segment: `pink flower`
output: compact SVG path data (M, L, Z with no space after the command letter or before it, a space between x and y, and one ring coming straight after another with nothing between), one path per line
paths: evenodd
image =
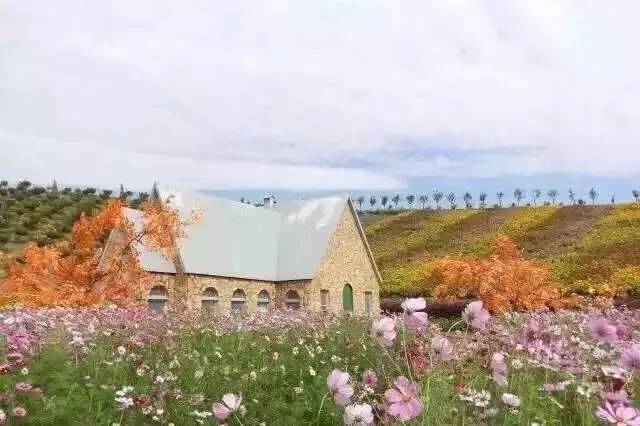
M501 386L505 386L507 383L506 374L507 376L507 367L504 356L502 353L495 352L492 356L490 367L492 371L492 378L497 385Z
M443 337L438 336L431 338L431 346L437 358L441 359L443 361L448 361L454 358L453 348L449 340Z
M5 423L7 417L5 411L1 409L0 410L0 423Z
M608 401L605 401L604 406L597 407L596 416L609 423L619 426L640 426L640 413L636 408L623 405L612 406Z
M605 342L614 342L618 339L617 330L616 326L610 323L609 320L603 317L593 317L587 322L587 327L595 337Z
M381 346L386 347L392 346L396 335L395 327L396 323L394 318L383 316L379 320L375 320L372 325L372 332L373 336Z
M387 412L390 416L394 417L403 422L416 417L421 414L423 408L418 396L418 387L416 383L411 381L404 376L396 377L394 382L395 388L389 389L385 392L385 397L389 405Z
M602 396L603 400L607 401L613 405L624 404L628 404L629 401L627 392L623 389L617 390L619 391L604 392Z
M27 414L27 413L26 409L20 406L17 406L13 408L12 412L13 416L21 418L26 416Z
M372 407L368 404L353 404L345 407L345 411L343 416L344 424L347 425L356 425L360 426L373 424L374 420L374 416L372 411Z
M20 392L28 392L32 390L32 385L24 382L19 382L15 384L15 389Z
M421 331L425 330L428 323L428 316L426 312L417 312L426 309L426 302L424 298L411 298L405 300L401 305L404 311L404 322L406 327L411 330Z
M640 370L640 344L633 344L632 346L622 351L619 362L620 366L629 371Z
M230 414L240 409L242 401L242 397L240 395L236 395L232 393L227 393L222 398L222 403L218 402L215 402L212 407L212 411L216 419L220 421L226 421Z
M354 390L350 383L350 377L348 373L337 369L334 369L327 378L327 386L329 391L337 404L341 405L345 405L353 394Z
M462 314L463 320L468 324L477 329L485 329L487 323L490 317L488 310L484 309L482 301L474 301L467 305L464 310Z
M377 376L375 372L369 369L368 369L363 372L362 379L363 383L371 388L375 387L377 385L378 381L378 380Z

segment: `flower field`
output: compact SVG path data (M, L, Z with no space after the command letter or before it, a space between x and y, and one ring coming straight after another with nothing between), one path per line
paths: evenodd
M384 316L376 319L326 318L303 312L275 312L265 316L190 318L176 314L161 316L144 309L97 309L7 310L0 312L0 330L4 339L0 373L0 420L8 424L177 424L297 425L302 424L524 424L640 424L640 413L634 408L640 401L640 312L624 310L600 312L564 311L489 315L480 302L471 303L460 317L437 321L426 316L423 299L408 299L403 303L404 313L396 317Z
M521 248L525 257L544 261L549 264L551 277L564 294L576 293L586 295L601 294L640 295L640 204L633 203L614 206L548 206L499 209L472 209L447 211L419 210L387 215L382 219L367 226L366 230L369 241L383 278L382 295L429 296L438 283L431 274L433 262L445 256L486 256L497 234L508 236Z

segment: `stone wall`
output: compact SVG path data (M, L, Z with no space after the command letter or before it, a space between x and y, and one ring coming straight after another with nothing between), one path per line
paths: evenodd
M309 306L313 309L321 309L321 290L328 290L328 311L336 313L343 313L343 305L342 294L345 284L350 284L353 290L354 313L358 315L365 315L365 292L371 292L371 314L376 316L379 312L379 282L371 259L368 254L366 245L360 235L355 217L351 209L347 206L343 212L329 243L327 252L307 291L307 296L310 301Z

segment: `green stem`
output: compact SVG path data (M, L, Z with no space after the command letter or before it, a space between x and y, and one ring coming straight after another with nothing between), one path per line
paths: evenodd
M319 425L321 412L326 398L327 396L326 392L325 394L324 394L319 407L316 419L316 425Z

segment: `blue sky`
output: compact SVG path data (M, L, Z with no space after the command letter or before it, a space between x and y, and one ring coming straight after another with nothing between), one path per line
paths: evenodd
M600 202L610 198L629 199L631 189L640 185L637 163L640 156L640 57L638 53L640 3L631 1L587 2L580 0L451 2L415 0L309 0L237 1L195 0L187 4L166 0L147 2L80 0L44 4L30 0L6 0L0 13L0 173L9 180L27 179L44 184L54 179L66 184L117 188L121 182L133 189L145 190L155 180L178 188L221 191L231 195L273 192L285 199L330 192L371 193L454 191L513 193L513 187L557 189L564 195L570 187L583 195L592 185L601 192Z

